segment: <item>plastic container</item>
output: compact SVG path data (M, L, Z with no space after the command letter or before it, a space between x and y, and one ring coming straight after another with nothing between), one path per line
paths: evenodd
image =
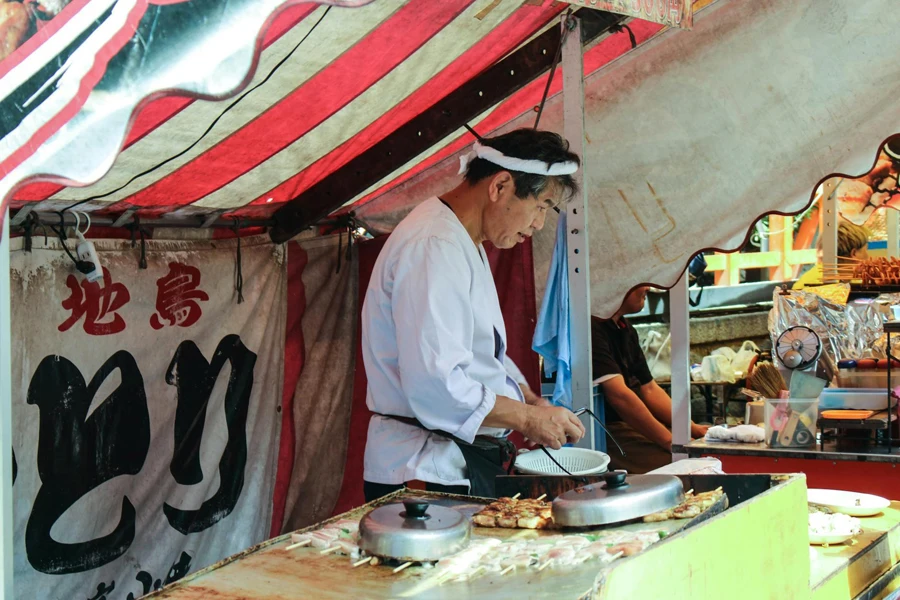
M610 459L608 455L602 452L587 449L571 447L565 447L558 450L546 449L558 463L573 475L592 475L606 472ZM566 475L541 449L524 452L520 452L516 460L515 468L524 474L539 475Z
M869 370L859 370L839 369L837 378L840 388L879 388L886 391L887 385L887 369ZM892 369L892 383L895 385L900 385L900 369Z
M765 399L764 416L764 426L766 438L766 444L770 447L807 447L814 446L816 441L818 410L819 403L818 399Z
M819 397L819 410L848 409L883 411L887 410L888 394L886 388L826 388ZM892 407L896 405L896 399L892 397L891 402Z

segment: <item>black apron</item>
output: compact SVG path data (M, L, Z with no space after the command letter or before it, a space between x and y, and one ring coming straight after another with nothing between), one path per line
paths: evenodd
M466 475L470 482L470 495L488 498L497 498L495 476L511 473L514 466L517 452L515 445L506 438L499 438L481 435L475 437L471 444L448 433L440 430L432 430L427 428L415 418L380 414L376 413L380 416L402 422L451 440L457 445L462 453L466 463ZM508 467L504 466L508 461Z

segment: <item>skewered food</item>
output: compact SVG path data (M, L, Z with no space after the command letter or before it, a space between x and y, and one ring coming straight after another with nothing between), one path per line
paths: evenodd
M713 491L701 493L696 495L691 492L686 493L684 501L678 506L674 508L649 515L643 517L644 522L660 522L674 519L686 519L695 518L713 506L724 494L721 487Z
M550 528L553 524L551 516L551 503L541 500L529 499L499 498L474 515L473 520L475 525L483 527L493 527L531 529L543 529Z

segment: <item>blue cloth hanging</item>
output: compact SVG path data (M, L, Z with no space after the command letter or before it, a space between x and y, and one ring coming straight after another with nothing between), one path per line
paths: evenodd
M569 289L567 259L566 213L561 211L558 221L554 249L545 290L533 340L533 350L543 357L545 374L549 376L556 371L556 383L552 400L554 404L572 409L572 388Z

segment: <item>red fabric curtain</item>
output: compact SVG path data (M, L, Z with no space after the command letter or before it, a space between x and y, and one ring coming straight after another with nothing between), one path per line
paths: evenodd
M516 363L535 390L539 390L538 356L530 349L536 320L536 310L533 260L531 239L509 250L499 250L490 246L486 247L507 329L508 354ZM365 404L367 383L360 345L361 328L357 327L357 354L347 458L341 494L333 513L338 514L364 503L363 486L363 460L370 414ZM360 310L375 261L387 238L382 236L358 245ZM514 442L520 442L522 438L515 434Z

